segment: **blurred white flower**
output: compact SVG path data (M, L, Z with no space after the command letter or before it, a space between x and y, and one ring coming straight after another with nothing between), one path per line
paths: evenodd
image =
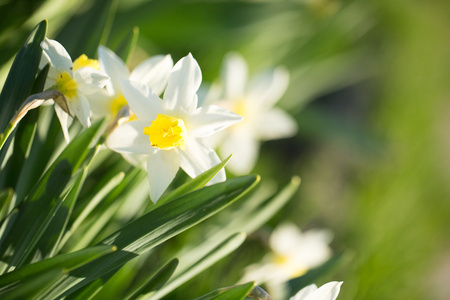
M194 177L218 164L220 160L215 151L205 144L202 139L242 120L242 117L218 106L197 107L197 97L196 93L201 83L201 71L195 59L189 54L178 62L173 68L170 74L163 101L156 95L148 85L137 82L122 80L122 91L131 109L139 120L127 122L117 127L111 134L106 142L107 146L117 152L126 153L143 154L147 156L147 169L150 186L150 196L152 201L156 202L172 181L180 166L189 176ZM217 182L225 180L225 173L222 169L212 181Z
M212 88L206 96L205 102L213 103L226 108L244 117L244 121L238 125L228 129L220 136L220 140L212 141L219 144L219 154L227 156L233 152L233 159L226 165L232 172L239 175L249 173L255 165L259 154L260 141L284 138L293 136L297 130L297 125L293 118L281 109L273 106L279 101L287 88L289 80L289 73L282 67L267 70L255 75L248 83L247 65L242 56L236 53L230 53L226 55L222 68L221 84Z
M89 97L90 102L93 114L98 117L107 117L111 119L115 117L118 111L127 104L122 92L121 79L127 79L147 85L151 88L154 94L159 95L163 92L167 84L170 72L173 66L173 61L170 55L159 55L153 56L145 60L136 67L131 73L123 61L111 50L103 46L99 46L98 51L100 70L104 71L112 80L106 84L106 89Z
M267 282L273 283L284 282L293 278L298 277L306 273L309 269L317 267L327 261L331 256L332 252L329 246L333 235L327 230L310 230L303 233L293 224L286 223L277 227L270 236L269 242L272 252L267 254L263 259L262 263L249 266L246 270L243 281L255 280L259 283Z
M302 289L294 296L289 299L292 300L335 300L339 294L340 288L343 282L332 281L323 285L319 288L314 284L309 285Z
M60 121L66 142L69 140L68 128L72 121L71 116L75 116L85 128L90 126L90 106L86 96L95 93L103 88L110 79L104 72L99 71L98 61L89 59L84 55L82 55L72 63L72 59L66 50L59 42L45 38L41 45L45 57L51 65L46 82L45 89L57 89L64 95L65 101L54 99L58 105L55 105L55 110Z

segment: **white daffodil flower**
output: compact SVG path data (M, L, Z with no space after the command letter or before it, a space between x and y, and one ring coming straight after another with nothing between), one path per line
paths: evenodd
M332 252L329 246L333 235L327 230L310 230L303 233L293 224L287 223L277 227L270 236L269 243L272 252L266 255L261 264L255 264L248 267L244 276L244 281L253 280L261 283L265 282L272 283L284 282L293 278L298 277L304 274L310 269L319 266L328 260L331 256Z
M205 101L209 103L215 103L232 111L244 117L244 121L238 125L226 130L219 141L211 141L219 144L219 153L226 156L233 152L233 160L227 164L227 168L236 174L247 174L252 170L256 163L259 153L260 141L284 138L293 136L297 130L297 125L293 118L281 109L273 106L279 101L287 88L289 80L289 74L285 69L280 67L256 74L248 83L247 65L242 56L236 53L230 53L225 57L221 77L221 84L212 89L207 95Z
M98 63L96 60L88 59L86 55L82 55L73 62L70 56L63 46L57 41L46 38L41 44L45 58L51 65L46 82L45 89L55 89L60 91L64 96L65 100L63 105L55 99L54 100L61 105L55 105L55 110L60 121L66 141L69 141L68 127L70 126L72 120L70 116L76 117L84 127L90 127L90 106L86 96L94 93L103 88L110 78L104 73L98 70Z
M100 70L105 72L111 79L106 85L107 88L89 97L91 108L94 115L100 117L114 118L119 110L127 104L122 91L121 80L126 79L148 85L152 90L154 94L159 95L163 92L167 84L170 72L173 66L173 61L170 55L159 55L153 56L145 60L136 67L131 73L121 58L108 48L103 46L99 46L98 51L98 57L100 66Z
M189 54L176 63L169 76L168 84L164 94L164 100L158 97L148 85L137 82L122 80L122 91L128 103L138 120L130 121L118 126L111 134L105 143L109 148L120 153L137 154L143 154L147 156L147 169L150 186L150 196L152 201L156 202L172 181L180 166L189 176L194 177L218 164L220 160L216 153L202 141L202 139L242 120L242 117L218 106L197 107L197 91L201 83L201 71L195 59ZM212 181L217 182L225 180L225 173L222 169Z
M300 290L296 295L290 298L290 300L335 300L340 292L340 288L343 282L332 281L323 285L319 288L314 284L309 285Z

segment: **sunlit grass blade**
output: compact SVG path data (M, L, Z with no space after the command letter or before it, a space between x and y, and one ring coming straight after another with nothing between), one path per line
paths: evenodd
M157 208L128 224L99 243L118 246L118 251L110 254L71 272L45 293L42 298L52 298L60 296L67 296L98 278L109 278L112 272L118 269L130 260L204 220L226 207L250 190L259 182L259 176L252 175L232 179L192 192Z
M29 153L36 128L36 123L39 113L37 109L34 109L26 114L26 116L21 120L16 129L12 153L5 165L0 174L0 188L10 187L13 188L15 187L22 168ZM42 92L48 72L49 66L47 65L44 69L40 71L34 83L31 93L37 93Z
M0 222L4 220L9 213L10 209L11 209L11 205L14 194L14 190L10 188L9 189L5 189L1 191L0 192Z
M133 292L127 297L125 299L129 300L133 300L137 299L141 296L158 290L163 287L166 282L168 281L175 271L178 264L179 260L175 258L170 261L160 270L147 282L145 283L135 291Z
M160 199L159 200L156 205L158 206L163 204L183 195L203 187L224 167L231 157L233 155L230 155L220 163L187 182L182 185L176 189Z
M71 215L82 186L83 186L86 177L87 171L87 166L82 171L75 175L75 182L73 186L68 193L49 225L38 245L38 249L41 257L46 258L53 256L56 252L59 247L59 244L68 222Z
M226 299L240 300L244 299L252 290L255 287L254 282L250 282L244 284L230 287L222 288L216 290L212 292L198 298L194 299L195 300L228 300Z
M110 26L113 19L115 8L117 4L115 0L107 0L105 1L95 1L93 6L89 10L85 10L73 16L66 25L59 33L56 39L65 47L73 59L75 59L84 53L89 57L94 57L96 53L99 44L105 44L110 30Z
M138 27L134 27L125 37L115 49L114 52L125 62L127 62L136 45L138 39L139 33L139 29Z
M58 247L61 248L78 228L85 220L88 216L95 208L106 196L108 194L124 179L124 173L119 173L103 186L92 198L88 203L88 204L81 212L75 220L70 227L68 231L66 231Z
M17 281L21 281L37 275L42 274L55 268L62 268L68 271L90 262L102 256L115 251L117 247L109 245L101 245L74 252L60 255L32 264L27 265L0 276L0 287L3 287Z
M220 244L211 251L194 263L188 268L181 273L176 275L168 282L166 286L159 290L147 299L155 300L160 299L178 287L203 271L208 268L215 263L238 248L244 241L247 236L243 233L236 233L226 239Z
M4 132L9 121L25 99L30 95L38 68L42 52L40 44L45 37L47 29L47 21L44 20L34 28L22 46L16 56L0 95L0 133Z
M33 299L40 291L44 289L51 284L61 276L65 271L61 268L54 268L44 273L34 274L34 276L21 281L15 283L0 289L0 298L13 300L20 299Z
M72 175L78 168L83 161L88 151L88 147L101 125L101 120L81 133L68 145L41 179L36 185L24 202L20 205L18 219L15 226L7 237L0 250L3 260L7 262L11 268L17 268L28 261L38 242L51 220L63 200L60 196L65 189L70 180ZM14 251L10 258L8 253L12 250ZM37 211L42 213L37 214Z

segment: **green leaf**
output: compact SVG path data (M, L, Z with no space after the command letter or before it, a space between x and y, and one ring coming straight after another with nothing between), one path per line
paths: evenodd
M175 258L170 261L154 276L147 282L145 283L135 291L130 294L126 299L131 300L137 299L140 296L151 292L156 291L163 287L173 274L178 266L179 260Z
M67 146L34 188L23 203L20 205L18 218L16 224L20 224L13 228L0 249L4 261L8 263L11 267L17 268L26 263L36 246L43 233L44 233L63 199L60 195L62 194L70 180L72 175L78 168L87 154L89 145L92 141L95 135L101 126L102 121L99 121L81 133ZM13 254L10 258L4 255L13 249Z
M138 27L134 27L125 37L121 42L115 49L114 52L125 62L127 62L136 45L138 39L139 33L139 29Z
M195 300L227 300L231 299L236 300L241 300L245 298L252 290L255 286L254 282L251 282L235 286L218 289L201 297L194 299Z
M32 277L3 288L0 288L0 298L3 299L33 299L40 291L44 289L51 284L56 280L63 274L64 274L64 270L60 268L56 268L42 274L36 274Z
M16 111L30 94L34 83L40 60L42 52L40 44L44 39L47 31L47 22L45 19L34 28L27 38L17 54L0 95L0 133L6 129L8 123L14 115Z
M140 254L145 252L162 243L168 239L197 224L221 210L239 198L255 186L259 181L259 177L255 175L250 175L233 179L195 191L159 207L128 224L99 243L109 245L116 245L119 251L110 254L71 272L67 277L61 280L44 294L43 298L54 298L60 296L66 296L104 275L107 280L111 275L110 273L118 269L128 261Z
M1 173L0 174L0 185L2 188L9 187L15 187L22 168L29 153L36 128L36 123L39 113L37 108L28 112L18 125L15 131L15 136L13 146L13 151ZM31 93L37 93L42 92L49 68L48 64L38 75L34 83Z
M246 236L244 233L235 233L226 239L220 244L200 259L194 263L188 268L181 273L176 275L174 278L169 281L167 285L162 288L152 295L149 299L154 300L160 299L178 287L203 271L208 268L222 258L238 248L244 241Z
M110 27L117 4L117 1L113 0L106 0L104 1L95 1L88 11L83 7L81 12L77 13L71 18L63 29L59 33L56 39L63 45L74 60L84 53L89 57L94 57L96 53L99 44L105 44L110 31Z
M344 256L343 253L339 253L330 259L322 265L316 268L309 270L305 275L289 280L287 284L289 290L289 294L292 298L299 290L313 283L322 276L328 273L333 269L339 264L341 263Z
M62 131L59 121L54 112L53 107L46 106L40 108L40 113L35 134L31 147L29 155L20 171L20 174L15 188L16 196L16 205L22 202L24 198L28 195L33 187L41 178L46 167L55 151L57 144L62 138Z
M14 194L14 190L10 188L0 191L0 222L4 220L9 213L11 209L11 204Z
M163 204L171 201L176 198L193 191L202 188L224 167L231 157L233 155L230 155L220 163L187 182L174 190L167 195L158 200L156 206L159 206Z
M73 186L64 198L65 198L49 225L38 245L39 252L41 257L45 258L53 256L59 247L59 243L65 230L77 199L82 186L85 180L87 172L87 166L82 171L77 174L75 178L75 182Z
M115 251L117 247L108 245L101 245L74 252L60 255L32 264L27 265L0 276L0 287L3 287L17 281L21 281L57 268L61 268L67 270L73 269L90 262L102 256Z

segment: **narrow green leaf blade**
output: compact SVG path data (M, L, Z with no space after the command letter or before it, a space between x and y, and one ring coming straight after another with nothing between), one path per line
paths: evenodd
M168 282L168 284L151 296L149 299L154 300L160 299L172 291L192 278L211 266L219 260L238 248L244 241L247 236L243 233L236 233L224 240L224 241L203 257L194 263L187 269L180 274L176 275L173 279Z
M0 249L3 259L12 267L17 268L26 263L59 206L60 206L62 198L60 196L69 182L73 173L78 169L88 151L88 147L103 122L99 121L81 133L68 145L42 178L36 185L26 200L20 205L18 218L16 224L19 224L13 228ZM12 250L14 251L11 257L5 256L5 252Z
M0 95L0 133L4 131L15 112L30 94L38 68L42 52L40 44L44 39L47 31L47 22L45 19L34 28L22 46L17 54Z
M22 281L32 277L46 272L55 268L63 268L66 270L70 270L92 261L104 255L115 251L117 247L108 245L100 245L102 246L97 246L70 253L58 255L54 257L32 264L27 265L0 276L0 287L3 287L17 281Z
M139 33L139 29L138 27L134 27L125 37L117 47L116 47L114 52L125 62L127 62L136 45L138 39Z
M135 291L130 294L126 299L131 300L137 299L140 296L158 290L163 287L173 274L178 266L179 260L175 258L170 261L162 268L158 271L156 275L152 277L149 281L145 283Z
M259 176L251 175L235 178L192 192L153 210L125 226L98 244L116 245L119 250L71 272L69 276L59 282L57 286L53 286L44 296L50 298L68 295L102 276L109 276L110 272L118 269L134 257L149 250L170 238L195 225L216 213L232 203L254 187L259 181Z
M4 220L9 213L9 212L11 208L11 204L14 194L14 190L10 188L0 191L0 222Z
M163 204L169 202L174 199L188 193L203 187L224 167L231 157L233 155L230 155L220 163L189 181L177 188L173 191L167 195L162 197L156 204L158 206Z
M231 287L229 287L218 289L201 297L194 299L195 300L226 300L230 299L237 300L241 300L245 298L255 286L254 282L251 282Z

